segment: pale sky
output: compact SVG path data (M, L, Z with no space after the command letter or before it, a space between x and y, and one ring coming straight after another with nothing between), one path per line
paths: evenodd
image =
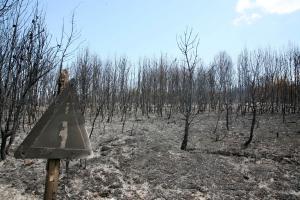
M47 12L46 19L50 32L55 37L59 37L63 18L67 25L70 21L73 10L75 10L76 25L81 34L82 47L87 47L104 58L125 55L134 62L140 57L149 57L158 56L162 53L167 53L171 58L180 56L176 41L176 35L182 34L186 27L192 27L195 33L199 33L200 40L199 53L205 63L209 63L218 52L224 50L230 54L235 62L238 54L245 46L251 49L265 47L281 48L290 42L299 46L300 42L300 0L186 0L40 0L41 7Z

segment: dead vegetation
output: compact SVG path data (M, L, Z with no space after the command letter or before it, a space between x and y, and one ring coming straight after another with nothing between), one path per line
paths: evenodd
M78 161L71 161L68 174L62 169L58 197L64 199L192 199L299 199L299 191L300 167L299 163L300 153L299 116L295 115L287 117L287 122L280 131L277 127L280 120L280 115L266 116L260 118L260 125L255 130L256 134L251 145L245 149L242 144L247 134L242 118L238 118L232 125L223 140L215 142L213 132L218 114L203 113L196 118L190 133L191 141L187 147L187 151L183 151L178 148L182 140L181 130L184 126L184 121L179 119L180 115L169 119L159 118L152 116L148 118L140 117L137 122L134 117L129 117L125 130L122 134L122 123L117 118L113 118L111 123L106 123L104 132L102 125L97 124L91 139L94 152L93 157L88 159L86 169L82 167ZM44 161L35 160L29 165L20 160L10 157L5 161L1 163L1 194L5 194L5 199L13 199L17 196L21 199L42 199L43 191L45 165ZM226 120L221 120L218 132L226 131ZM3 190L13 192L7 195ZM19 143L22 138L18 138Z

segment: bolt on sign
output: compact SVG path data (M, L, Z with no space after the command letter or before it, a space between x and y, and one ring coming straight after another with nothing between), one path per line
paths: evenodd
M15 154L15 158L35 158L58 159L66 159L83 158L92 154L91 147L84 124L84 118L81 113L77 95L73 84L68 84L66 87L57 98L50 106L33 128L29 134L18 148Z

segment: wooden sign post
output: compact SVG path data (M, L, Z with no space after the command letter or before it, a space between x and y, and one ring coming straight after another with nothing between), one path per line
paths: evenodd
M49 159L47 160L47 164L46 171L47 171L45 187L44 199L47 200L52 200L56 199L57 189L58 189L59 177L60 163L60 159Z
M53 103L49 107L40 119L35 125L22 143L15 152L15 157L23 159L26 158L47 158L45 190L44 199L47 200L52 200L56 198L59 180L60 164L60 159L70 159L85 158L91 155L92 153L90 142L84 125L85 121L81 113L77 94L74 82L68 80L68 72L64 69L59 80L58 95Z
M58 188L59 179L60 163L60 159L49 159L47 160L46 171L46 178L45 187L44 200L55 200ZM68 72L67 70L63 70L60 75L58 83L58 96L65 88L69 81L69 77Z

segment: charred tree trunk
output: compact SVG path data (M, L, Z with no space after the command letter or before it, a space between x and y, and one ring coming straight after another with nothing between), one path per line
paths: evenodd
M10 148L13 143L15 138L15 134L12 134L10 137L9 142L6 147L5 152L7 156L9 152L9 150Z
M189 132L189 124L190 126L189 122L189 118L188 116L185 120L185 124L184 135L183 140L181 146L181 150L185 150L187 149L187 145Z
M1 160L5 160L6 158L6 148L7 138L9 137L5 136L2 136L1 149Z
M256 105L253 105L252 117L252 121L251 126L249 139L244 143L244 146L245 148L249 146L250 143L252 142L254 133L254 129L256 121Z
M227 102L226 104L226 128L228 132L229 130L229 107Z

